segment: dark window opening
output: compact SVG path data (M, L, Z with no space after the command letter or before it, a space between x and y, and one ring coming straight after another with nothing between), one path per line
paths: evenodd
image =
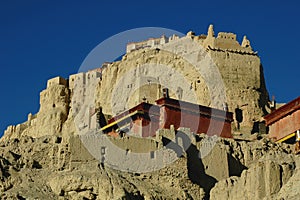
M152 151L150 153L150 158L153 159L155 158L155 154L154 153L156 152Z

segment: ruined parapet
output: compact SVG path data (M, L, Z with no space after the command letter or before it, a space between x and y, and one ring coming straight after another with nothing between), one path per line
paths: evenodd
M30 113L29 112L27 121L23 123L15 125L11 125L7 127L7 128L4 132L3 138L0 138L3 140L11 138L19 138L27 129L31 127L35 127L37 122L37 114L33 115Z
M184 37L192 38L193 40L197 41L205 48L213 49L218 50L226 50L235 52L240 53L248 53L257 54L253 51L249 41L245 35L241 44L237 41L237 37L235 33L220 32L218 34L216 38L215 35L213 25L210 25L208 29L207 35L202 34L197 36L194 31L189 31ZM150 48L159 47L159 45L163 45L176 40L180 39L180 37L176 35L173 35L168 38L163 35L161 38L150 38L146 40L137 42L132 42L127 44L126 49L126 54L136 50Z
M147 48L151 48L156 46L159 45L168 43L171 39L172 40L176 39L176 36L174 35L169 38L164 35L163 35L159 38L149 38L148 40L137 42L132 42L127 44L126 49L126 53L129 53L136 50ZM178 36L177 37L178 39Z
M62 85L67 86L67 82L68 84L67 80L61 77L54 77L56 78L49 79L47 82L47 88L54 85Z
M174 34L173 35L169 37L169 41L174 41L179 39L180 37L178 35Z
M216 42L215 46L218 48L225 49L240 49L241 46L240 45L237 41L236 38L236 34L233 33L219 32L217 38L216 37Z
M236 34L232 33L223 32L219 32L216 38L214 33L213 26L214 25L209 25L208 32L206 37L202 37L202 44L204 48L207 48L211 50L226 51L243 54L256 54L256 52L253 52L252 48L249 41L245 35L241 44L238 43Z
M189 31L186 35L187 37L194 38L195 34L195 32L191 31Z
M247 38L248 37L244 36L243 39L241 46L245 48L247 48L251 50L252 50L252 48L250 42Z
M213 28L213 25L210 25L208 29L207 35L203 42L204 49L205 48L209 48L208 47L214 48L215 46L215 36Z
M27 125L23 123L24 124L12 125L8 126L6 130L4 132L4 136L0 139L5 140L7 137L7 139L12 138L18 138L27 127Z

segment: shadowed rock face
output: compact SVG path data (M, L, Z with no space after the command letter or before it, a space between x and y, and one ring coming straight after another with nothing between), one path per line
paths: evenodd
M187 150L181 154L178 160L162 169L146 173L131 173L115 170L105 164L99 164L99 161L89 154L78 137L74 137L69 140L55 136L47 136L36 138L22 136L18 139L9 139L0 143L0 190L2 198L15 199L97 199L200 199L246 199L257 199L281 197L296 197L300 191L292 189L299 187L299 156L292 156L291 152L292 146L275 144L266 139L251 141L235 141L231 139L220 139L209 154L201 160L198 156L206 136L197 136ZM186 130L179 134L189 134Z

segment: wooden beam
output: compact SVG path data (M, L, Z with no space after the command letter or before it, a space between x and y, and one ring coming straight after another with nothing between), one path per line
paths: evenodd
M137 114L144 114L144 112L142 111L137 110L133 112L113 122L101 128L100 130L103 131L111 127L112 127L117 124L127 119L132 117L133 116Z
M280 143L289 139L295 136L296 134L297 133L293 133L291 134L286 136L276 141L276 143Z

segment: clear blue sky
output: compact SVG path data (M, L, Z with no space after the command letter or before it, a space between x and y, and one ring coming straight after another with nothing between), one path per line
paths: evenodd
M0 0L0 59L1 73L0 86L1 90L0 109L0 137L7 125L20 123L26 120L29 112L36 113L39 107L39 93L45 88L47 79L60 75L64 77L77 72L83 60L94 47L107 38L122 31L134 28L154 26L172 29L185 33L191 29L197 34L206 33L208 25L212 23L215 27L215 32L224 31L237 33L239 42L246 33L253 47L259 53L264 69L267 85L270 95L275 95L278 102L287 102L299 96L300 52L300 42L299 38L300 28L299 2L277 1L262 2L248 1L244 2L240 1L175 1L154 0L148 1L102 1L75 1L5 0Z

